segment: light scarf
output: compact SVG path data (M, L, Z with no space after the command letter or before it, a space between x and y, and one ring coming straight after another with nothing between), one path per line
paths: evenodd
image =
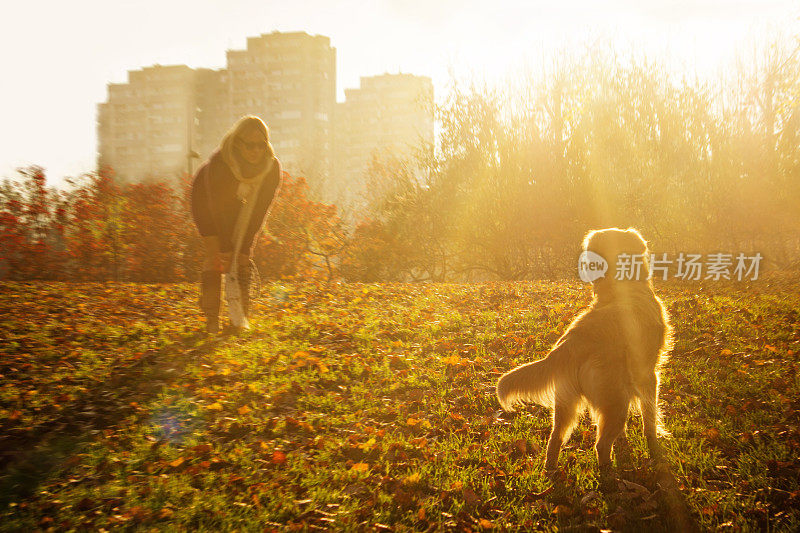
M233 241L234 247L231 266L229 271L225 276L225 293L232 325L246 329L249 328L249 322L245 316L242 301L243 296L239 278L239 256L245 232L249 225L256 199L263 181L275 164L274 150L266 137L266 151L263 156L266 160L263 165L263 169L256 172L253 176L245 177L235 154L235 141L243 128L254 119L261 121L256 117L242 117L224 137L220 146L220 152L224 161L228 166L239 183L237 190L237 196L244 204L240 209L233 231Z

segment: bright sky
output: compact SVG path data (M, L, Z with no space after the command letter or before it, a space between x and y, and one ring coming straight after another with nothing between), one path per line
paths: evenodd
M753 41L775 31L799 35L800 1L796 0L348 0L72 0L30 1L7 4L0 22L0 64L3 70L0 93L0 177L11 177L16 167L33 164L45 166L50 183L94 169L96 144L96 104L105 100L107 82L125 82L127 71L155 64L219 68L225 66L225 50L246 48L246 38L274 31L301 31L329 36L337 52L337 87L340 101L345 87L358 87L359 77L399 71L432 76L436 92L441 96L452 73L461 78L473 75L493 83L525 68L533 69L556 50L589 44L599 38L622 42L624 49L636 49L706 73L731 62L737 53L746 53Z

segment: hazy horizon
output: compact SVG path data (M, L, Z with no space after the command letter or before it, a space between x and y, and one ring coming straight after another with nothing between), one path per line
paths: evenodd
M36 163L46 168L49 184L58 185L67 177L94 170L96 143L96 105L106 100L106 84L127 81L127 71L153 65L187 64L191 67L224 68L226 50L246 48L246 38L274 31L302 31L329 36L337 52L337 100L342 101L345 88L357 87L360 77L400 71L432 77L439 98L450 79L478 78L492 84L503 83L510 74L536 69L557 50L585 47L600 39L706 77L729 65L752 44L778 32L797 36L800 3L784 0L656 0L643 6L632 0L614 0L603 6L584 0L570 0L557 4L508 0L492 3L443 1L433 2L386 0L365 6L351 0L334 5L315 0L301 6L251 0L234 0L233 6L210 1L157 3L150 0L110 4L93 0L73 3L17 4L14 12L0 23L0 44L8 75L1 102L0 177L13 177L15 168Z

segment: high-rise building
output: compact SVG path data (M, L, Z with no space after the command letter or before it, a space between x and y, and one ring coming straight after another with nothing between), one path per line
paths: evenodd
M337 105L335 144L336 155L334 175L326 188L326 196L340 205L344 205L355 211L359 211L366 201L367 175L371 159L382 152L391 152L401 158L406 157L423 144L432 144L434 135L433 116L433 85L429 77L406 74L386 74L360 78L360 88L345 89L345 101Z
M247 50L230 50L227 54L227 68L222 70L192 69L184 65L148 67L128 73L128 84L108 84L108 100L98 106L98 167L112 167L121 180L137 180L178 176L189 171L192 152L204 160L216 148L222 136L240 116L251 114L261 116L270 128L273 146L287 171L308 176L312 185L328 178L332 164L331 124L335 103L335 52L328 37L310 35L304 32L283 33L274 32L247 39Z
M195 128L192 130L193 134L191 146L197 157L191 166L193 171L218 147L222 138L234 123L229 114L229 71L225 70L198 69L196 77L196 89Z
M98 105L98 167L103 168L112 167L121 181L174 177L186 171L189 146L195 127L194 113L197 105L196 71L186 66L156 66L128 72L128 84L108 84L108 102Z
M336 104L336 53L328 37L298 32L287 33L275 32L247 39L246 50L228 50L226 69L217 70L158 65L128 72L128 83L109 84L107 101L98 105L98 167L112 167L121 181L174 178L191 172L218 147L221 138L241 116L253 114L262 117L270 128L271 142L286 171L307 177L314 196L344 207L352 214L358 214L364 206L368 184L367 173L371 158L380 151L389 151L403 158L422 144L433 143L433 86L430 78L408 74L388 74L361 78L359 88L346 89L344 103Z
M229 116L231 123L244 114L254 114L262 117L269 126L273 145L283 165L289 172L308 176L313 186L317 180L324 181L329 176L332 163L332 123L336 97L336 54L328 37L299 32L287 33L275 32L247 39L247 50L232 50L227 53L230 99Z

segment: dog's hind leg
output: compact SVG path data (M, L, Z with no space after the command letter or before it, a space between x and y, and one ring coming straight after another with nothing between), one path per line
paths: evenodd
M545 468L546 472L551 473L555 472L561 447L564 441L568 436L575 424L577 412L581 399L579 395L569 392L556 390L554 401L553 421L553 425L547 446Z
M632 449L629 441L624 432L615 440L613 447L613 452L614 458L618 467L622 467L629 468L632 464Z
M611 453L613 445L617 438L624 432L628 413L629 401L620 394L605 398L601 404L595 406L597 414L598 435L595 446L598 462L601 468L611 465Z
M656 438L658 429L658 416L657 393L658 382L656 374L654 373L646 378L644 383L640 384L638 394L640 402L643 428L643 433L646 439L651 458L656 461L660 460L661 456L661 450Z

